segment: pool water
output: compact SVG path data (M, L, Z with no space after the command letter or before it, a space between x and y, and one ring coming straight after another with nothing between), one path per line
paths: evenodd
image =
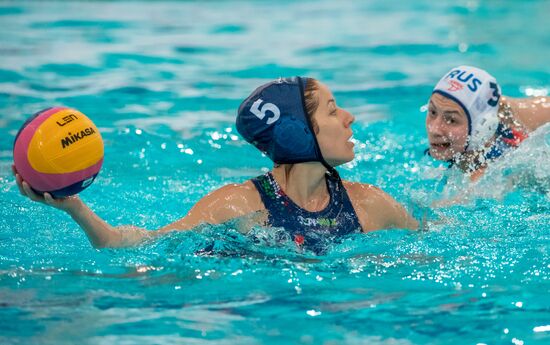
M435 83L450 67L465 63L488 69L498 79L506 95L517 97L547 94L550 87L550 33L546 19L550 4L546 1L424 1L331 1L85 2L0 2L0 278L0 344L60 344L64 343L117 344L282 344L548 344L550 340L550 129L542 128L517 151L503 158L476 187L469 187L455 171L448 171L423 154L426 145L423 108ZM332 89L338 103L355 115L356 160L338 169L345 179L378 185L425 222L423 232L392 230L350 236L327 245L323 255L297 250L292 243L276 242L277 229L254 228L255 237L240 235L232 222L169 235L131 249L93 249L82 231L67 215L20 197L11 172L13 138L24 120L36 111L56 104L73 107L88 115L100 129L105 142L105 163L97 180L80 197L111 225L132 224L154 230L183 216L200 197L227 183L244 181L271 169L271 162L243 140L235 130L234 119L239 102L260 84L279 76L307 75L320 79ZM469 196L462 205L431 206L470 188ZM443 190L438 187L443 179L449 180Z

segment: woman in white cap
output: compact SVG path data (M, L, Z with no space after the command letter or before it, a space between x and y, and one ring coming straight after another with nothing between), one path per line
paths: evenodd
M449 162L471 176L473 182L483 175L488 163L497 158L507 151L516 147L534 130L550 121L550 98L540 97L517 99L501 96L501 91L496 79L484 70L469 66L460 66L450 70L436 85L429 101L426 125L430 147L428 152L433 158Z

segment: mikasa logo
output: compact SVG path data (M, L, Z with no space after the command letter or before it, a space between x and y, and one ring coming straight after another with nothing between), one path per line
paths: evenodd
M87 136L89 136L95 133L96 133L93 128L94 127L89 127L77 133L73 134L70 131L68 134L65 138L61 140L62 149L63 149L76 142L79 140L83 139Z

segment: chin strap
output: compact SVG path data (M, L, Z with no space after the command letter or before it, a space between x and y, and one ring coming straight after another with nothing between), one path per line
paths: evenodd
M340 179L340 176L337 170L333 167L329 167L331 166L327 167L327 172L329 175L338 179Z
M313 135L318 161L324 165L327 169L330 175L334 175L339 176L335 169L331 165L327 163L323 156L315 134L314 128L311 122L311 120L307 112L307 109L305 103L305 88L307 83L310 78L297 77L302 96L302 103L303 111L306 116L307 124L310 130Z

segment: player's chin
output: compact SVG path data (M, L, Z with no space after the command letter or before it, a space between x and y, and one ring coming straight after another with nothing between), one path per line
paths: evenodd
M354 152L350 152L345 155L343 155L340 157L329 159L327 161L330 165L334 167L348 163L354 160L355 156L355 154Z
M429 152L431 157L437 160L443 161L447 161L451 159L453 156L453 154L451 150L442 150L438 149L430 148Z

